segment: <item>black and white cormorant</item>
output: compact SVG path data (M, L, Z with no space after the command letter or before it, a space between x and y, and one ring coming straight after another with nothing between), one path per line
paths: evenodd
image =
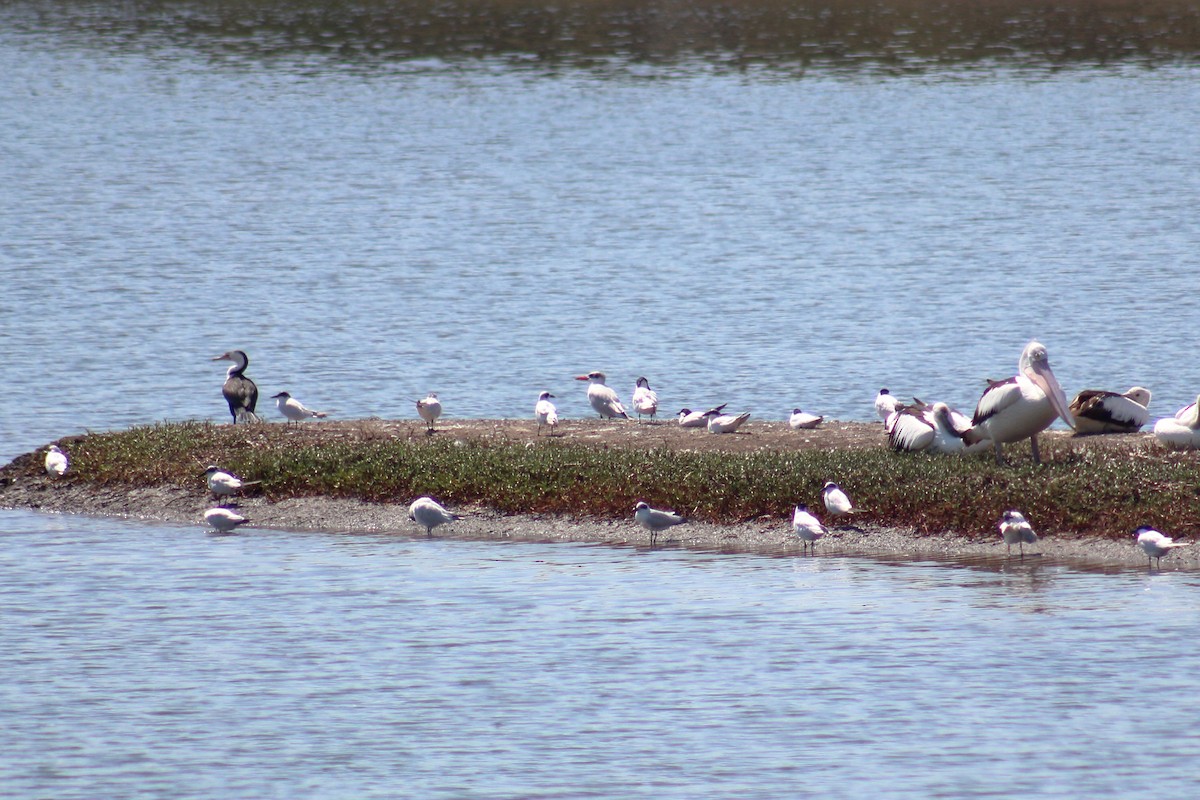
M227 402L234 422L257 422L260 418L254 413L258 397L258 389L254 382L243 374L249 362L246 352L239 350L232 350L216 357L211 360L230 360L234 364L228 368L227 376L222 389L222 393Z

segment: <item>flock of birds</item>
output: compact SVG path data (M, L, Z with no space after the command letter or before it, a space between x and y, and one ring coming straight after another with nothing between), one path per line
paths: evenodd
M1033 340L1022 350L1016 375L1004 380L990 380L970 418L943 402L903 404L885 388L875 397L875 407L891 445L897 450L964 455L993 448L997 463L1003 463L1001 445L1030 439L1033 462L1040 463L1037 435L1059 418L1078 434L1135 432L1149 422L1150 390L1136 386L1121 394L1102 390L1084 390L1069 403L1050 366L1045 346ZM262 421L257 414L258 388L245 373L250 361L244 351L234 349L212 359L231 361L221 390L235 424ZM1200 396L1197 401L1155 424L1154 437L1171 448L1200 448ZM684 408L677 413L677 422L683 428L704 428L715 434L734 433L749 419L750 413L726 414L724 403L702 412ZM588 382L587 397L590 407L603 419L632 419L603 372L593 371L575 379ZM999 522L999 531L1010 554L1014 543L1023 557L1025 545L1038 541L1030 522L1017 510L1009 510ZM640 502L634 508L634 520L650 531L652 545L660 532L688 521L681 515ZM462 519L427 496L411 503L408 516L431 533L438 526ZM829 530L801 503L794 508L792 531L807 553ZM204 472L213 497L226 501L257 481L247 482L214 465ZM1159 560L1173 549L1190 544L1178 542L1145 525L1132 533L1149 559ZM288 425L327 416L327 412L309 409L285 390L271 396ZM641 418L655 419L660 401L645 377L638 377L631 400L632 410ZM553 437L559 421L553 393L541 391L533 409L539 436L545 428ZM217 531L230 532L251 521L223 504L205 511L204 520ZM856 512L844 489L828 481L821 492L827 514L839 518ZM432 434L443 409L437 394L432 392L415 403L417 413ZM45 472L59 478L68 471L68 456L57 445L50 445L45 456ZM793 429L816 429L825 418L795 408L788 421Z

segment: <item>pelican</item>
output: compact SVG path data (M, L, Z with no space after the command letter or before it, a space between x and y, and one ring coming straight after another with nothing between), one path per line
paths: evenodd
M1149 414L1147 408L1151 398L1151 391L1136 385L1123 394L1099 390L1082 390L1071 402L1069 408L1076 421L1076 432L1081 435L1090 434L1136 432L1149 421Z
M248 355L242 350L231 350L210 360L228 360L234 363L227 369L227 376L222 388L222 393L227 402L234 424L238 422L259 422L259 417L254 413L258 397L258 389L254 382L243 374L249 363Z
M1147 554L1149 567L1149 559L1154 558L1158 566L1160 566L1162 556L1169 554L1172 549L1187 546L1191 543L1178 543L1150 526L1141 526L1133 532L1138 546Z
M1196 448L1200 446L1200 396L1197 402L1184 407L1178 411L1174 417L1161 419L1156 422L1153 431L1155 438L1169 447L1180 449Z
M206 480L208 488L215 497L229 497L239 494L243 488L261 483L261 481L244 481L232 474L214 465L209 465L205 472Z
M539 436L543 426L549 426L551 436L558 423L558 418L555 405L549 399L556 397L548 391L542 391L539 395L534 411L538 426L537 430Z
M938 402L931 405L902 406L889 419L888 425L889 441L894 450L948 454L957 454L978 451L989 447L991 443L985 439L969 446L963 439L964 434L971 424L969 419L943 402Z
M795 408L789 418L789 426L793 429L814 429L818 427L823 420L823 416L819 416L804 412L799 408Z
M415 401L418 414L427 424L427 431L433 432L436 419L442 414L442 405L436 393L430 392L424 399Z
M792 524L794 533L802 541L802 549L806 549L811 546L815 547L816 541L823 537L828 531L808 509L806 505L800 504L795 507Z
M1018 543L1021 557L1023 557L1023 543L1034 544L1038 538L1027 519L1019 511L1011 510L1005 512L999 524L999 528L1004 542L1007 546L1009 555L1011 555L1011 544Z
M639 501L635 507L634 517L637 522L650 531L651 539L651 545L653 545L659 532L673 526L686 523L685 518L671 511L653 509L643 501Z
M895 412L898 402L897 398L890 394L888 388L882 388L876 396L874 405L877 416L886 423L889 416Z
M639 377L636 382L636 387L631 402L639 418L644 415L649 416L653 421L658 407L658 398L656 392L650 389L648 379L644 377Z
M856 513L857 509L853 508L851 501L843 489L834 482L826 482L821 491L824 504L828 512L834 516L841 516Z
M720 414L727 404L723 404L703 412L694 412L687 408L682 408L678 414L678 420L680 427L691 428L702 428L707 427L708 418L710 414Z
M964 440L969 445L988 439L993 442L997 464L1003 463L1000 445L1030 438L1033 462L1041 464L1036 435L1049 427L1056 417L1060 417L1074 430L1075 422L1070 412L1066 398L1051 369L1045 346L1032 340L1025 348L1019 360L1017 375L1004 381L990 381L976 408L971 428L964 432Z
M425 528L427 535L431 535L434 528L452 521L459 520L461 516L450 512L430 497L424 496L414 501L409 508L409 518Z
M587 396L591 407L604 419L621 417L625 419L629 418L616 392L605 384L606 378L604 373L597 371L593 371L585 375L576 376L575 380L589 381Z
M230 510L222 507L217 507L206 510L203 516L205 521L215 530L222 533L229 533L238 527L250 523L249 519Z
M56 445L51 445L47 450L44 460L44 468L47 474L54 478L62 477L68 469L69 463L68 456Z
M306 407L298 400L294 398L285 390L271 397L276 401L277 408L288 421L288 423L297 422L310 418L327 418L327 412L311 410Z
M708 417L707 426L708 432L717 434L734 433L747 421L751 414L747 412L738 415L722 414L714 409L704 413Z

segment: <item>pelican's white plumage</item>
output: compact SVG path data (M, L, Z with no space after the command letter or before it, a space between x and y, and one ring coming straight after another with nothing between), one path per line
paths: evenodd
M207 509L203 515L205 522L218 532L229 533L238 527L250 523L249 519L230 510L222 507Z
M793 429L814 429L818 427L823 420L823 416L819 416L804 412L799 408L795 408L789 418L789 426Z
M1150 526L1141 526L1133 532L1138 546L1147 554L1149 567L1149 559L1154 558L1159 565L1162 557L1170 553L1173 549L1187 546L1191 543L1179 543Z
M874 404L875 410L880 419L886 423L889 417L895 412L898 401L896 397L890 394L888 388L882 388L876 396Z
M648 379L644 377L639 377L636 382L636 386L631 401L635 412L640 416L648 416L654 419L658 406L658 398L656 392L650 389Z
M680 515L673 512L651 508L645 501L639 501L635 507L634 519L641 525L649 530L651 534L651 543L653 544L659 532L673 526L686 523L686 519Z
M1046 349L1041 343L1032 340L1024 349L1019 361L1017 374L1008 380L991 382L978 402L972 422L972 427L963 436L969 445L988 439L993 442L997 463L1003 463L1000 445L1030 438L1034 463L1040 463L1040 455L1037 444L1037 434L1049 427L1056 417L1061 417L1071 428L1075 427L1066 398L1051 369Z
M711 409L707 414L708 416L707 427L708 432L717 434L734 433L748 420L751 414L748 411L738 415L731 415L721 414Z
M311 418L324 418L328 416L327 412L308 409L297 399L293 397L285 390L271 397L276 401L277 410L290 422L299 422Z
M846 492L834 482L826 482L821 490L822 498L828 512L834 516L842 516L856 512Z
M593 371L585 375L576 376L576 380L589 381L587 396L589 403L594 410L604 419L619 418L630 419L615 390L605 384L606 375L598 371Z
M65 452L60 449L57 445L51 445L47 450L44 460L44 468L47 474L55 478L61 477L67 472L69 465L69 459Z
M427 535L431 535L434 528L462 518L461 516L450 512L430 497L425 496L417 499L409 506L409 518L425 528Z
M1157 440L1169 447L1179 449L1200 448L1200 396L1197 402L1184 407L1178 411L1174 417L1161 419L1156 422L1153 432Z
M437 394L433 392L429 392L429 394L423 399L415 401L417 411L420 418L426 422L429 431L433 431L436 419L441 415L443 408Z
M826 534L827 530L803 503L795 507L792 524L793 532L802 542L802 549L812 545Z
M692 428L703 428L707 427L709 416L715 414L720 414L727 404L722 404L718 406L703 412L695 412L687 408L682 408L678 414L678 422L681 427Z
M1137 431L1149 421L1148 407L1151 397L1150 390L1135 386L1122 394L1101 390L1083 390L1070 402L1069 409L1076 422L1076 432L1081 434L1121 433Z
M539 436L543 426L549 426L552 435L558 423L558 417L556 407L550 400L554 395L547 391L544 391L540 393L534 412L538 425L538 432Z
M1005 512L999 524L999 528L1003 541L1007 545L1009 554L1011 554L1011 544L1017 543L1023 557L1023 545L1027 543L1034 544L1038 538L1028 520L1019 512L1015 510L1010 510Z
M940 402L930 405L903 406L888 420L889 443L897 450L949 454L960 454L987 449L991 445L987 439L969 445L962 438L971 425L970 420L944 403Z

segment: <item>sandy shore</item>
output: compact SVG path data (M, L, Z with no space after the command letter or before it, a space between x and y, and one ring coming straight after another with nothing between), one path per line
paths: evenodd
M202 513L213 504L204 493L171 487L156 487L127 490L56 481L40 476L24 476L0 488L0 506L56 513L69 513L203 526ZM254 528L322 531L332 533L393 533L423 536L423 530L407 518L407 503L370 503L354 500L311 497L270 502L260 497L240 497L236 510L252 520L254 527L241 528L238 535L253 535ZM506 515L484 508L455 508L465 519L437 529L436 537L477 540L596 543L620 547L650 548L649 534L630 518L623 520L578 519L544 515ZM864 525L834 529L816 545L817 553L984 563L1000 566L1019 560L1015 552L1010 559L999 536L973 538L949 534L921 535L905 530ZM754 522L726 525L691 522L660 535L656 547L693 549L711 552L799 555L800 543L791 535L789 519L763 518ZM1041 541L1027 549L1026 563L1057 563L1091 571L1146 567L1146 558L1133 543L1087 538L1056 537L1053 532L1041 531ZM1200 548L1184 548L1162 561L1162 571L1200 570Z

